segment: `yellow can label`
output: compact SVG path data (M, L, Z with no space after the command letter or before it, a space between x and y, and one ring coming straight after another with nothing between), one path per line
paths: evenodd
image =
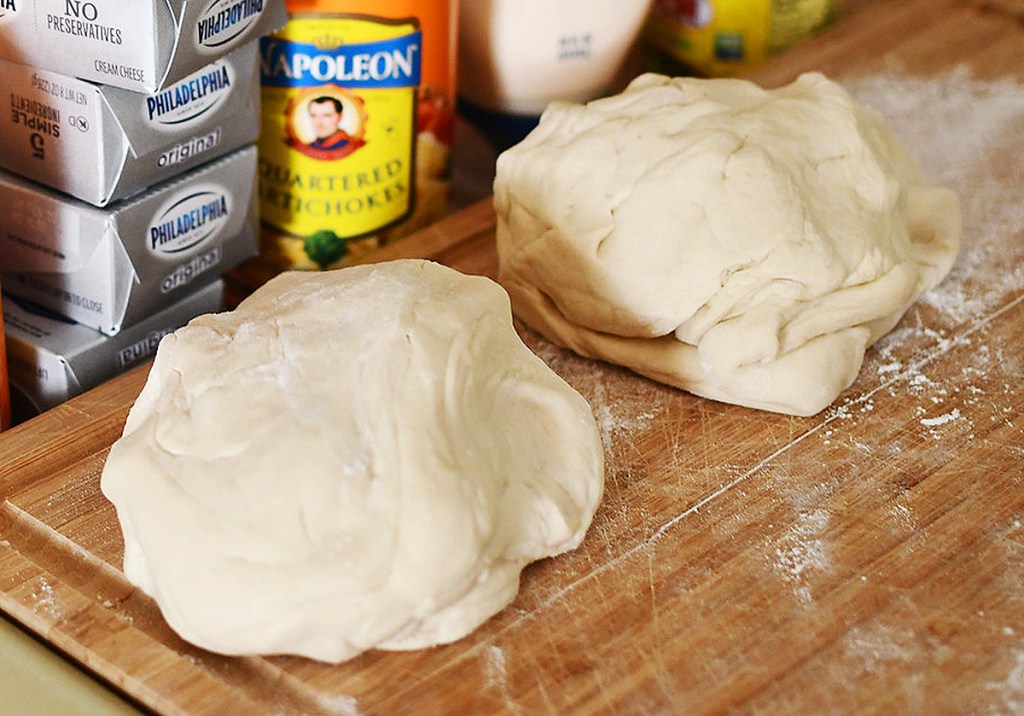
M771 55L814 34L830 20L837 0L654 0L645 30L646 39L653 46L677 60L697 74L714 77L734 75L761 64Z
M326 266L344 253L347 240L376 233L408 217L414 206L414 167L418 88L421 76L422 35L416 20L391 21L377 18L323 14L294 14L283 30L261 40L262 128L259 143L259 190L262 221L279 230L314 242L315 262Z

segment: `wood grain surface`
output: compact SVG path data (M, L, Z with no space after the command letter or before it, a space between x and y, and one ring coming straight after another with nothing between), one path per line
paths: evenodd
M590 401L601 428L608 463L606 495L584 544L575 552L528 567L514 603L457 644L409 653L372 652L336 667L293 657L225 658L189 646L169 631L152 602L129 585L120 572L122 544L113 509L97 489L101 464L147 374L142 367L0 436L0 609L155 712L195 714L314 713L361 714L412 713L1019 713L1024 711L1024 402L1024 220L1021 215L1024 162L1005 132L1024 132L1024 113L977 139L977 164L961 171L958 157L931 158L930 165L953 172L965 196L965 251L949 280L912 309L895 330L870 351L859 379L830 409L810 419L782 416L706 401L563 351L521 327L524 340ZM1013 14L954 0L859 1L832 30L754 73L765 85L781 84L804 69L820 69L878 97L874 77L935 78L948 94L980 82L1024 82L1024 30ZM485 200L378 254L377 259L424 255L468 272L494 275L493 210ZM967 137L950 136L951 146L971 146ZM948 74L962 64L969 74Z

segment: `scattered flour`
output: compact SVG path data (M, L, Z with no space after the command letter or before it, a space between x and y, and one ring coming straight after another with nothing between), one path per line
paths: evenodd
M915 513L912 508L905 504L898 503L891 509L890 514L897 526L902 530L909 532L913 532L918 529L918 525Z
M625 381L619 382L619 372L609 375L592 360L579 357L547 341L529 329L520 326L520 331L530 348L557 373L585 397L590 404L599 428L603 445L607 455L613 455L616 445L621 441L631 443L636 434L649 428L664 406L645 392L639 395L621 390ZM661 387L650 384L651 388L656 390Z
M32 592L36 611L40 612L52 619L57 620L62 618L63 612L59 598L56 593L53 586L45 576L41 576L38 580L38 585Z
M862 626L854 626L846 635L844 641L845 652L848 657L856 660L866 672L874 672L888 663L904 661L909 661L918 650L913 645L914 639L912 634L899 634L884 625L870 624Z
M921 424L927 427L935 427L947 424L948 423L960 419L961 415L960 410L955 408L951 411L943 415L932 418L925 418L920 420Z
M961 68L941 77L923 78L891 74L857 78L844 83L853 96L885 118L934 181L953 187L961 198L964 221L963 246L957 264L943 283L924 295L900 325L877 343L866 359L864 370L879 377L891 397L911 396L927 409L919 421L928 436L939 439L942 428L964 418L963 408L993 403L993 413L1003 412L983 387L994 368L1020 376L1021 367L1005 360L1000 347L989 345L985 324L1009 302L1019 302L1024 288L1024 264L1018 252L1008 249L1024 238L1024 162L1019 162L1019 149L1024 143L1024 86L1013 80L987 81L973 79L966 68ZM926 373L932 356L970 346L971 363L964 367L955 384L935 380ZM822 435L828 445L834 440L837 425L833 422L830 433ZM943 407L946 413L936 416L934 407Z
M483 665L486 681L486 689L498 691L503 701L503 706L506 713L515 714L525 714L526 710L515 701L510 688L506 657L505 651L500 647L493 645L488 645L483 652Z
M622 434L628 439L632 437L632 433L645 430L656 416L655 412L647 411L637 413L632 410L622 410L625 406L618 402L609 401L608 392L604 383L597 383L593 386L590 402L596 418L606 452L610 452L613 448L615 438Z
M360 716L360 711L357 698L346 695L335 695L319 694L317 700L317 704L328 713L340 716Z
M808 511L801 512L797 521L783 536L773 551L773 570L785 580L793 585L794 593L801 604L808 605L813 602L813 592L810 580L811 572L825 572L831 570L832 566L829 554L829 546L824 534L830 524L831 516L827 510L819 508Z
M498 687L503 689L507 688L507 682L508 676L507 671L506 656L504 650L498 646L488 645L484 653L484 664L487 680L488 687Z
M985 688L999 698L999 704L989 712L995 714L1019 714L1024 712L1024 651L1016 650L1013 654L1014 662L1009 671L1005 680L998 682L989 682L985 684Z
M824 542L820 540L810 540L797 543L785 548L776 548L775 553L777 558L776 567L781 573L790 578L798 578L808 568L823 569L829 566Z
M952 326L981 318L1011 292L1024 288L1024 267L1006 247L1009 238L1024 232L1024 163L1017 161L1024 137L1024 86L1011 79L994 82L973 79L965 67L938 78L875 75L845 83L852 95L884 116L932 180L951 186L961 198L964 221L964 240L961 256L948 279L921 298Z

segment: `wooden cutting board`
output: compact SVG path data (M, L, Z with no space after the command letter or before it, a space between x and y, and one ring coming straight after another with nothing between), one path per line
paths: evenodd
M515 602L466 639L448 646L410 653L369 653L343 665L327 666L299 658L225 658L193 648L172 634L149 599L130 587L119 570L123 548L113 509L97 489L103 460L147 374L144 366L0 436L0 609L150 709L165 713L718 713L871 712L1014 713L1024 709L1024 419L1019 385L1024 381L1024 222L1004 197L1024 184L1022 159L992 136L990 157L978 165L999 201L972 194L964 209L967 246L955 274L869 353L859 379L832 408L810 419L781 416L702 400L608 366L573 356L522 328L525 341L590 401L601 428L608 463L606 495L584 544L575 552L528 567ZM850 80L883 72L935 76L965 62L978 78L1024 77L1024 31L1013 17L974 4L940 0L863 1L832 31L756 73L769 86L811 67ZM487 200L381 252L378 259L425 255L468 272L494 275L493 212Z

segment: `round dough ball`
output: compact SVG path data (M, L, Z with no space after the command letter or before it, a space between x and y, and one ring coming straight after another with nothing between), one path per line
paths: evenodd
M813 72L780 89L768 91L746 81L639 76L622 94L581 105L552 104L527 139L499 156L494 187L501 283L509 290L516 315L550 339L585 355L620 364L660 381L721 401L799 415L814 414L829 405L857 376L866 348L892 327L916 298L943 278L956 260L961 228L958 201L951 191L931 186L882 121L853 102L843 89Z
M489 278L467 276L433 263L409 260L316 273L293 272L278 276L230 312L200 317L162 340L149 377L105 463L100 487L117 509L125 541L124 571L129 580L155 599L170 626L189 642L223 654L299 654L332 663L369 649L412 649L458 640L513 600L524 564L574 548L581 542L603 492L603 452L597 426L586 401L525 347L513 330L507 294Z

